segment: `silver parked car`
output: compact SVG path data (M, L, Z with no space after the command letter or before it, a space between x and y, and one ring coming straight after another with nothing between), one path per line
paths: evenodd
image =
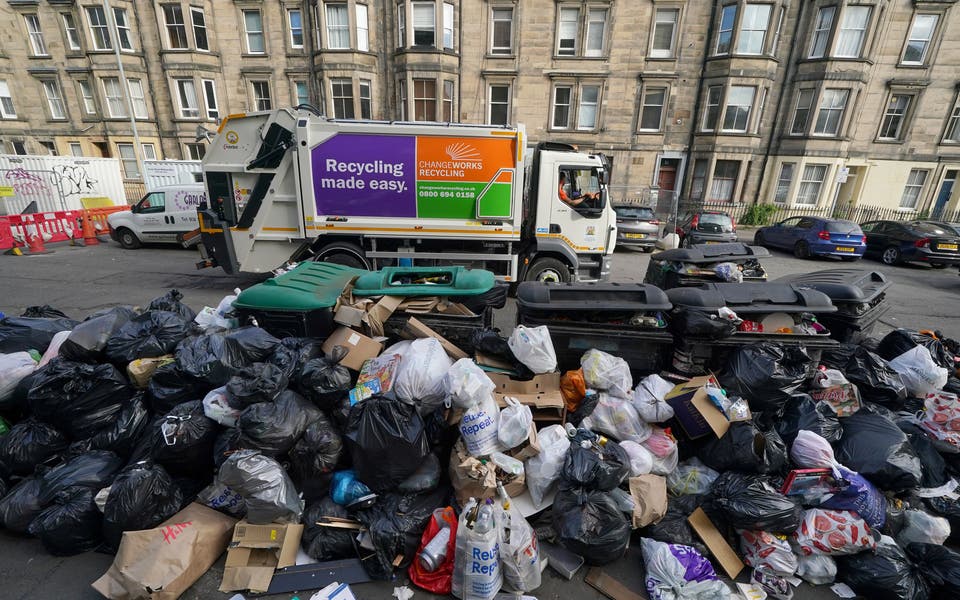
M617 246L627 246L640 248L647 252L651 252L659 238L660 222L651 208L633 205L613 205L617 218Z

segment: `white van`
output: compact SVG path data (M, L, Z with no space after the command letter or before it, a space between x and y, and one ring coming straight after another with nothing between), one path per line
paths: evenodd
M203 184L180 184L160 187L148 193L128 211L117 212L107 215L111 238L127 249L137 248L143 243L181 243L183 234L198 228L197 207L202 202L206 202L206 193Z

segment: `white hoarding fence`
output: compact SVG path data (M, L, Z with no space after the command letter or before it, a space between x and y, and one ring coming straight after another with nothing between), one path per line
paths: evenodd
M145 188L147 192L152 191L161 186L202 182L202 176L201 161L177 160L148 160L143 162Z
M19 214L36 201L36 212L75 210L82 208L82 200L86 198L109 198L114 205L126 205L123 181L119 160L111 158L99 158L56 156L10 155L0 154L0 214Z

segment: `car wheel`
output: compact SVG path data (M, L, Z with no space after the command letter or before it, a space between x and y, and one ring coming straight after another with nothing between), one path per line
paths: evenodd
M655 250L655 246L646 246L642 248L642 249L644 253L651 253Z
M931 267L935 269L943 269L947 267L949 265L942 263L931 263Z
M129 229L125 228L120 228L117 232L119 242L124 249L136 249L141 247L141 242L137 236Z
M570 271L566 264L558 259L549 257L546 257L535 260L527 272L525 279L527 281L552 282L569 282L571 278Z
M893 246L889 246L882 251L881 260L885 265L898 265L901 261L901 253L898 247Z
M761 231L756 231L754 238L754 245L758 246L765 247L765 242L763 234Z
M798 241L794 247L794 254L796 258L802 259L806 259L810 257L810 253L809 246L806 241Z

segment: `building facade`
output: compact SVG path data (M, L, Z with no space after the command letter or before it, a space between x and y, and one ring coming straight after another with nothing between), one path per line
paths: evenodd
M954 185L960 168L960 17L955 0L185 0L0 0L0 143L3 152L119 157L129 180L139 179L139 158L201 159L210 132L225 115L306 103L335 118L525 124L529 141L566 141L612 157L614 200L684 197L685 202L744 204L766 202L807 209L866 204L908 211L956 210L960 188ZM141 145L137 153L133 123Z

